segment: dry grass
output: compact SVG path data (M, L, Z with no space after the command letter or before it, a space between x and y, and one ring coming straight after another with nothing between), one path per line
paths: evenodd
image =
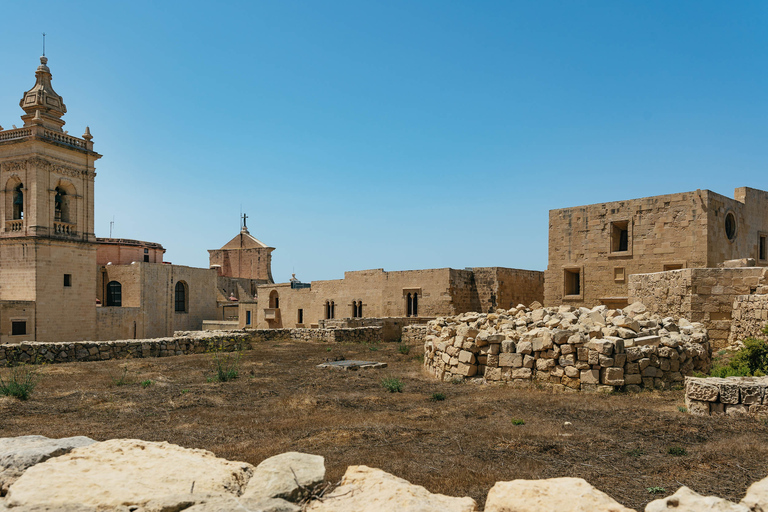
M673 493L680 485L738 501L752 482L768 474L768 426L756 420L694 417L677 411L683 400L682 392L598 395L436 382L423 373L415 357L418 347L403 355L396 344L382 344L372 353L366 345L284 342L262 343L259 349L243 353L239 379L227 383L206 382L211 375L211 355L57 365L40 368L40 383L28 401L0 398L0 437L37 434L55 437L86 435L95 439L138 438L207 449L222 457L256 464L268 457L291 449L325 456L328 481L338 481L348 465L363 464L383 469L438 493L473 496L481 505L494 481L569 476L582 477L627 506L640 509L655 497L646 488L660 486ZM316 369L315 365L340 355L349 358L389 362L388 369L350 372ZM404 383L402 393L388 393L380 384L383 377L397 377ZM123 365L128 365L131 383L116 387L113 377L120 374ZM684 447L688 455L675 457L668 454L669 446ZM444 393L445 401L431 401L433 393ZM148 379L155 383L144 390L139 383ZM514 425L512 419L524 420L524 425Z

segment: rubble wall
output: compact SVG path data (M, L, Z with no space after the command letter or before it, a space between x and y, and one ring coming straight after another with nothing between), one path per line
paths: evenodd
M507 382L523 386L538 382L579 390L588 390L624 388L631 391L639 391L642 387L666 389L683 384L684 377L696 371L709 372L710 350L706 329L699 323L692 323L684 319L663 318L645 311L645 307L638 303L621 310L611 310L602 305L591 309L562 306L531 310L522 306L489 314L469 313L454 317L437 319L429 323L425 344L425 368L437 378L445 381L479 377L489 382Z
M765 338L762 330L768 323L768 295L764 294L758 295L742 295L735 298L733 305L733 320L731 323L728 341L730 345L749 337L756 338Z
M719 378L713 377L705 378L687 377L685 385L686 389L686 407L691 414L702 415L718 415L741 416L750 415L768 418L768 377L737 377Z

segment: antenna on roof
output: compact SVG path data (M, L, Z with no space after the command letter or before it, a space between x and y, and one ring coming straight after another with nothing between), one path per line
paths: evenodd
M46 33L43 32L42 34L43 38L43 48L42 55L45 56L45 41Z
M112 221L110 221L110 238L112 238L113 227L115 222L114 221L114 215Z

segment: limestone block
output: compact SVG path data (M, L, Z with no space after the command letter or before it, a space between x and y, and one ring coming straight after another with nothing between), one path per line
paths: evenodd
M599 359L599 365L602 367L609 367L614 366L614 358L613 358L600 354Z
M462 376L469 377L473 376L477 374L478 369L477 365L473 364L459 363L454 371Z
M511 377L514 379L530 379L532 375L532 370L529 368L517 368L511 371Z
M600 376L600 370L582 370L580 373L580 379L583 384L599 384Z
M642 372L649 366L651 362L650 358L642 358L636 361L640 370L640 372Z
M475 356L472 352L464 350L461 350L458 357L460 363L464 363L471 364L475 363Z
M729 404L725 406L725 414L729 416L747 416L749 411L749 407L741 404L731 405Z
M639 365L638 363L626 363L624 367L625 369L625 375L628 374L640 374L640 370Z
M739 387L738 383L734 382L723 381L718 384L720 395L719 402L726 404L739 404Z
M622 354L615 354L614 359L614 366L619 367L624 367L626 362L626 354L620 353Z
M648 377L652 378L656 377L660 377L661 375L660 371L656 368L656 367L648 365L643 371L642 369L641 375L644 377Z
M314 487L324 481L325 473L324 458L320 456L296 452L287 452L269 458L261 462L255 469L253 475L249 481L242 496L244 498L279 498L295 502L302 498Z
M497 381L501 380L502 376L502 369L497 367L486 367L484 375L485 379L491 381Z
M629 347L625 349L625 351L627 357L627 361L634 362L642 358L643 354L642 350L638 347Z
M572 366L576 363L575 354L570 354L565 356L561 356L558 361L558 364L563 367L568 366Z
M516 353L523 354L531 354L532 352L532 346L531 342L523 341L517 343L516 348Z
M749 413L759 418L768 418L768 405L753 404L749 406Z
M604 316L600 312L596 311L591 311L582 317L582 318L586 317L592 323L604 326L606 325L606 320Z
M500 349L501 345L498 343L493 343L495 344L490 344L487 348L487 353L490 355L495 355L499 354L501 350ZM514 344L511 351L514 352Z
M493 334L489 335L487 339L488 343L495 344L503 342L506 338L504 334L503 334L495 333L497 334Z
M536 362L536 367L537 371L548 371L552 370L555 366L555 361L552 359L537 359Z
M567 343L568 339L571 335L571 332L568 330L558 330L553 331L553 342L558 345L561 345Z
M665 498L652 501L646 505L645 512L668 512L672 510L676 512L750 512L746 506L728 501L718 497L710 496L702 496L687 487L683 486L674 494Z
M636 331L632 329L623 327L619 327L618 329L617 327L617 332L618 336L624 339L632 339L637 337Z
M27 469L51 458L66 454L76 448L89 445L97 442L89 438L81 436L58 439L52 439L37 435L31 435L9 438L0 438L0 496L4 495L9 487Z
M619 316L615 317L611 320L614 326L618 327L620 329L622 328L631 330L636 333L641 330L639 323L635 320L626 316Z
M589 355L589 349L585 347L578 347L577 350L577 360L580 361L588 361Z
M696 415L710 416L709 406L709 402L689 399L691 398L685 397L685 405L689 413Z
M528 355L524 355L523 362L523 367L526 368L533 368L535 360L533 356Z
M724 404L721 403L711 402L710 403L710 414L717 414L721 415L725 413Z
M630 304L622 309L623 313L634 318L638 315L646 312L647 310L646 306L640 301Z
M603 355L608 356L613 355L614 345L611 341L598 339L594 339L589 342L587 346L590 350L594 350Z
M584 335L580 333L577 333L570 336L569 336L568 340L568 344L577 345L579 345L587 342L588 340Z
M538 512L547 511L570 512L635 512L618 503L606 494L593 487L583 479L566 477L540 480L515 480L507 482L498 482L490 489L485 505L485 512Z
M372 512L387 511L410 512L473 512L477 510L476 502L468 497L460 498L431 493L421 486L414 485L403 479L396 477L381 470L364 466L349 466L339 486L321 501L312 501L306 512Z
M764 385L748 383L743 383L739 382L739 392L741 399L741 403L748 405L757 404L761 405L764 391Z
M642 376L639 374L634 374L628 375L625 373L624 377L625 385L641 385L642 383Z
M589 350L588 348L588 358L587 360L588 364L593 365L599 365L599 359L600 353L595 350Z
M570 354L575 352L574 345L566 344L560 347L561 354L564 355Z
M601 372L601 383L607 385L616 386L620 386L624 385L625 381L624 376L624 372L623 368L604 368L600 370Z
M104 508L116 508L122 505L143 505L152 497L174 494L190 493L191 482L195 482L195 490L201 492L241 494L255 469L250 464L219 459L209 452L184 448L164 442L159 443L127 439L116 439L78 448L67 454L47 460L28 469L10 488L6 501L12 507L31 505L45 505L54 506L75 503Z
M501 353L499 356L499 363L498 363L500 367L505 367L522 366L523 355L519 354ZM516 365L515 363L519 363Z
M747 493L740 503L754 512L764 512L768 511L768 478L764 479L754 483L747 489Z
M465 324L458 327L456 331L458 336L462 336L466 337L475 338L479 332L479 330L468 325Z
M579 378L580 374L580 371L573 366L568 366L563 370L565 370L565 374L570 378Z
M496 355L490 354L486 356L486 365L492 367L498 367L499 365L499 355Z

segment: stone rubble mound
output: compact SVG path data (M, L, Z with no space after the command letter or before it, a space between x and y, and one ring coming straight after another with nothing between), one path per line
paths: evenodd
M10 484L7 495L0 499L0 512L219 512L223 511L260 512L476 512L479 505L470 497L454 497L438 494L378 469L361 466L349 466L339 486L326 492L324 460L321 456L291 452L268 458L256 467L246 463L226 461L204 450L189 449L170 444L129 439L118 439L102 442L85 442L83 437L55 440L35 435L15 438L0 438L0 471L21 468L13 454L28 453L32 446L68 446L85 443L58 456L21 457L32 465L21 470L21 477ZM489 491L484 508L485 512L634 512L580 478L554 478L542 480L516 480L496 483ZM737 504L717 497L700 495L685 486L672 495L649 503L644 512L676 511L768 512L768 482L767 478L753 484L742 501Z
M602 305L589 309L566 305L544 308L535 302L533 309L520 305L509 310L498 310L492 313L465 313L454 317L438 318L429 322L425 343L424 365L436 378L446 381L471 378L483 379L488 382L507 382L517 385L530 385L533 381L572 390L612 390L622 387L628 391L638 391L642 388L668 389L675 385L683 386L684 377L696 371L708 373L711 362L711 350L706 329L700 322L693 323L684 318L661 317L647 311L642 303L634 303L622 309L610 309Z

